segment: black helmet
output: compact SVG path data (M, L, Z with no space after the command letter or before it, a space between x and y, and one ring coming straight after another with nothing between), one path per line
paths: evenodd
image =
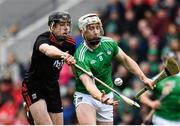
M48 26L51 26L53 22L54 23L65 22L66 21L70 23L71 25L71 18L69 13L67 12L55 12L51 14L48 19Z

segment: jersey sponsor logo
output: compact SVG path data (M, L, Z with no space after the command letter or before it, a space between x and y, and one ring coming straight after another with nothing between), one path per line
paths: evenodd
M55 68L60 69L62 66L64 62L63 60L59 61L60 60L56 60L53 64L53 67L57 67Z
M76 105L80 102L82 101L83 97L77 97L77 95L74 95L74 98L73 103Z
M77 99L77 103L81 102L83 98L84 97L78 97Z
M92 60L91 59L90 64L95 64L96 62L96 60Z
M110 54L111 56L112 52L111 50L107 50L106 52L109 56Z
M33 100L37 98L37 96L35 92L33 95L32 93L32 98Z

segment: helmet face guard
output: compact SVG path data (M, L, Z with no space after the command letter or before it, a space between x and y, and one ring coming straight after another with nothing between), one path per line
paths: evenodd
M102 27L102 23L100 19L97 15L98 14L92 13L89 14L87 14L79 18L79 20L78 25L80 30L84 32L85 31L87 30L87 26L91 24L99 23L101 31L100 29L101 35L105 34L104 33L104 31ZM93 46L93 45L97 45L100 41L100 37L96 38L98 39L89 40L85 40L89 42L89 44ZM84 38L83 32L82 35Z
M53 26L57 23L63 23L67 22L70 23L70 26L72 22L71 19L70 14L67 12L55 12L53 13L49 16L48 21L49 30L56 40L56 43L59 44L63 41L67 40L66 39L66 36L60 35L62 36L56 36L52 31Z
M79 18L79 20L78 25L80 30L85 31L86 31L87 25L98 23L100 24L101 32L102 36L104 33L104 31L102 27L102 23L100 19L97 15L98 14L92 13L88 14L87 14Z
M71 18L69 13L65 12L56 12L54 13L53 13L49 16L48 21L48 26L51 26L55 24L56 23L62 23L67 22L71 24Z

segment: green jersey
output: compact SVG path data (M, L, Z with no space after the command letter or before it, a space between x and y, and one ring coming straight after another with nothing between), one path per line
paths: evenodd
M101 37L100 44L96 49L93 49L93 50L88 47L85 42L81 45L80 45L76 51L74 56L77 64L81 67L87 71L91 73L97 78L104 82L111 87L113 86L112 75L112 66L111 62L113 57L117 55L118 51L118 46L116 42L112 39L108 37ZM76 91L84 93L89 94L85 87L79 78L79 76L84 73L83 72L77 69L74 72L76 80ZM96 83L97 88L101 91L102 90L103 90L107 93L109 93L111 91L102 85L97 82Z
M179 120L180 122L180 74L177 74L177 75L170 77L167 78L159 82L154 90L153 94L154 94L156 99L160 99L159 98L162 92L164 86L167 84L171 86L172 86L172 90L169 95L168 95L162 100L160 108L156 110L155 114L165 119L170 120Z

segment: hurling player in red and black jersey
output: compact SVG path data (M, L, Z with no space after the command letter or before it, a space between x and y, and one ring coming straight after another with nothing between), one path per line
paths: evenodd
M35 124L59 125L63 125L63 110L60 95L60 89L58 81L59 74L63 64L65 62L70 65L77 63L74 59L73 55L75 51L75 40L69 35L70 31L71 23L71 18L68 12L55 12L49 16L48 27L49 25L49 31L43 33L38 36L34 44L33 51L30 68L26 74L22 84L22 94L25 102L27 106L26 106L30 111L32 117L33 117L34 121L29 123L32 124L35 122Z

